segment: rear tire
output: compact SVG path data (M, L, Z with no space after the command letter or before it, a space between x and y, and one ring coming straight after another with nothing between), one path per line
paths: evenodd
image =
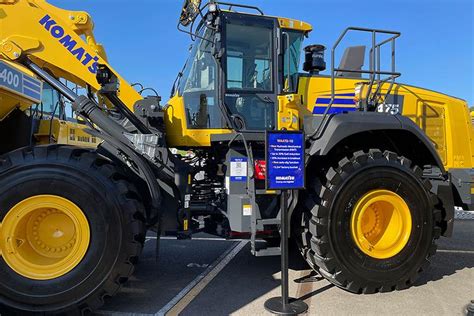
M435 240L440 237L441 230L439 226L442 212L434 207L437 202L436 196L430 193L431 183L422 177L422 170L416 166L412 166L409 160L387 151L383 153L376 149L372 149L367 153L360 151L354 153L350 159L345 158L340 161L337 168L330 168L325 175L325 179L315 179L309 184L306 200L302 208L299 225L296 230L300 237L298 242L301 251L308 263L326 279L337 286L354 293L366 293L385 292L403 289L412 285L419 273L429 265L428 258L436 253ZM354 210L363 197L377 190L395 193L407 204L411 218L411 228L408 229L409 237L396 253L388 257L380 258L370 255L355 240L351 226L351 221Z
M104 303L104 299L114 295L133 272L134 265L143 248L145 236L145 226L143 220L144 208L133 185L126 180L120 169L94 151L67 146L54 145L16 150L0 158L0 221L4 220L9 211L19 203L32 197L45 196L55 196L69 201L78 206L88 221L90 236L87 251L80 261L72 270L57 277L42 280L26 277L18 273L0 255L0 301L5 311L17 310L21 315L26 312L45 313L83 312L97 309ZM3 235L0 245L5 244Z

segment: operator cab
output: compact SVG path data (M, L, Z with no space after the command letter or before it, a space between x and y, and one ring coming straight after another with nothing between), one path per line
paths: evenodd
M173 91L173 99L182 98L186 120L186 128L192 130L190 135L196 135L198 130L218 129L223 130L256 131L272 130L278 128L278 96L296 92L298 71L303 38L312 29L308 24L293 20L265 16L219 9L208 4L208 11L194 32L192 25L189 31L194 42L187 62L178 79L176 87ZM172 99L169 103L177 102Z

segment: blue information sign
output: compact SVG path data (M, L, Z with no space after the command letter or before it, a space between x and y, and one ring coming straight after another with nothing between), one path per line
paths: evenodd
M279 131L268 131L266 139L266 158L267 163L266 174L266 179L267 189L303 189L305 186L305 141L303 132Z

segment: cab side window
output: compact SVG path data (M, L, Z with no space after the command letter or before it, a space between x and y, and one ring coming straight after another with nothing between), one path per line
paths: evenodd
M180 83L179 90L179 94L183 97L185 106L187 123L188 128L202 129L211 128L223 128L224 124L221 113L218 107L216 84L217 84L217 66L215 60L211 54L212 44L209 40L197 39L192 48L191 54L183 73L183 78ZM200 34L205 38L211 38L211 31L206 30Z

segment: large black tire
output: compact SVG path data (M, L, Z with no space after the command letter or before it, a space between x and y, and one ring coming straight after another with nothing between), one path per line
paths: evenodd
M33 196L44 195L56 195L73 202L81 209L87 219L90 229L90 241L88 249L80 263L67 273L54 279L44 280L34 280L23 276L13 271L0 256L0 305L6 314L14 313L23 314L30 312L45 314L84 312L99 308L107 297L113 296L132 273L136 261L142 250L145 237L145 226L143 220L144 208L133 185L126 180L119 168L92 150L83 149L67 146L54 145L22 149L4 155L0 160L0 222L8 211L20 201Z
M430 193L431 183L422 177L422 169L412 165L411 161L392 152L371 149L369 152L357 151L349 158L343 158L336 168L329 168L324 177L309 179L308 190L305 201L301 206L300 215L294 224L295 234L299 234L298 245L308 264L334 285L354 293L366 293L385 292L404 289L412 285L418 274L429 265L428 258L436 253L435 240L440 237L441 211L435 207L438 201L436 196ZM396 192L409 206L412 221L412 230L406 246L396 255L383 259L377 259L364 253L353 240L350 230L351 215L355 204L365 193L378 189L382 189Z

